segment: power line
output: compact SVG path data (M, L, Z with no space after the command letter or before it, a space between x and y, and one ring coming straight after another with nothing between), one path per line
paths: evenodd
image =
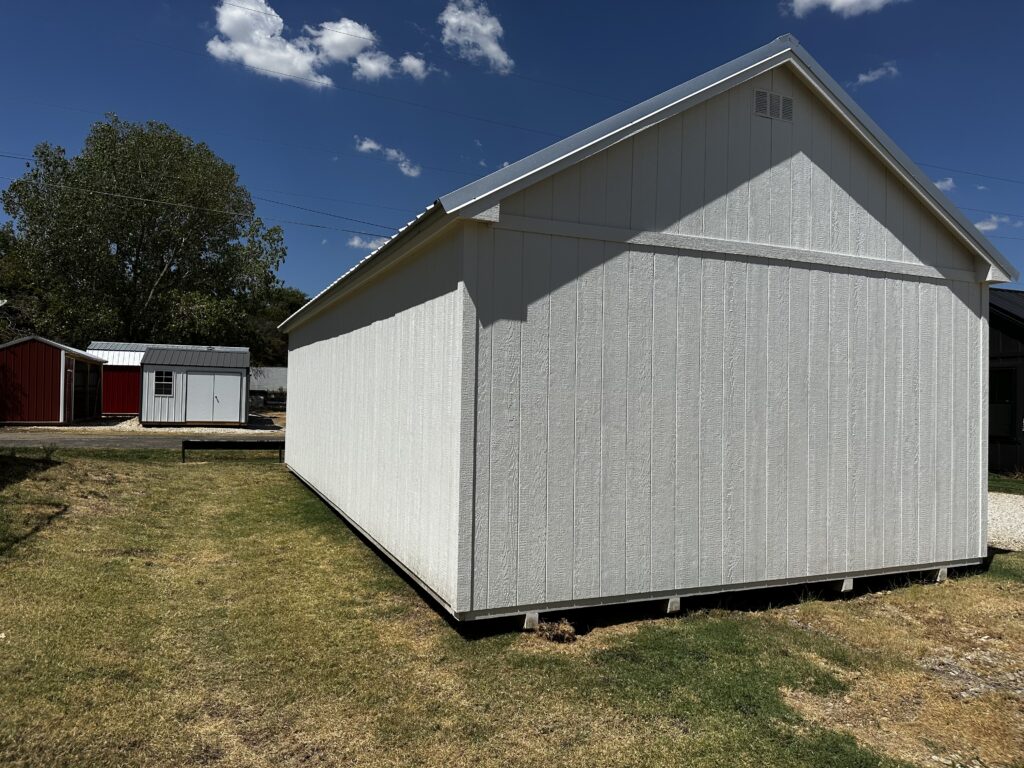
M297 205L261 196L253 195L253 199L273 204L314 213L330 217L384 229L390 232L396 230L394 226L389 224L383 225L378 223L346 216L327 211ZM34 159L29 157L4 153L0 153L0 157L30 160Z
M1011 183L1024 185L1024 179L1018 179L1014 178L997 176L943 166L930 163L918 162L918 165L929 167L942 170L953 173L957 173Z
M90 194L94 194L116 198L200 211L225 214L233 216L244 216L249 214L244 212L198 206L188 204L142 197L54 182L33 181L32 183L42 186L56 187ZM326 230L332 230L346 233L371 237L381 237L382 233L373 233L312 223L281 219L268 218L269 221ZM15 181L20 180L13 177L5 176L0 176L0 178Z
M313 154L331 153L333 155L343 155L345 159L356 158L388 164L393 162L384 157L368 153L362 153L352 149L339 149L335 147L307 145L259 137L247 136L236 132L208 129L204 133L229 137L240 140L260 144L267 144L301 150ZM29 99L20 99L21 102L50 108L104 117L109 113ZM476 178L477 174L466 171L415 163L419 168L470 178Z
M341 215L326 211L292 204L260 196L253 196L253 199L295 209L361 224L381 228L392 232L397 228L391 225L385 225Z

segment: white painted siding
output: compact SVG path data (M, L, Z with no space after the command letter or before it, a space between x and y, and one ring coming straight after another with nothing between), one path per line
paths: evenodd
M781 66L655 126L502 201L500 214L672 234L694 235L941 267L973 270L973 260L952 235L787 67ZM767 88L794 98L793 123L753 115L753 90Z
M493 276L474 296L480 317L474 610L816 576L983 556L979 478L980 348L986 331L980 315L981 286L689 253L653 253L618 244L497 230L479 230L479 274ZM955 424L942 429L952 405Z
M175 424L186 423L188 416L186 407L187 397L187 376L189 371L207 372L213 374L230 372L240 377L236 413L233 423L243 424L247 422L248 410L248 379L246 369L222 369L161 365L155 366L147 365L142 368L142 391L140 415L140 421L149 424ZM170 370L173 374L173 393L171 397L155 395L155 370Z
M454 609L456 602L462 324L461 251L458 237L450 236L420 252L294 330L289 334L287 462L292 469Z

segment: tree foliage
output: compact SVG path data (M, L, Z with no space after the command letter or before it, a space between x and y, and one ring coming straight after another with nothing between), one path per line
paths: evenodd
M251 346L257 363L281 363L283 342L274 327L304 295L282 285L275 275L286 254L281 227L266 227L232 166L201 144L161 123L132 124L112 116L93 125L80 154L70 157L60 146L38 144L24 175L0 194L5 212L12 218L0 231L0 298L7 298L0 335L33 332L79 346L96 339L163 343L236 344Z

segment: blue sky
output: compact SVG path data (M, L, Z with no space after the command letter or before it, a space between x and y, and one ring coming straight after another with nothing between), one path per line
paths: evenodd
M796 37L930 176L948 187L950 196L1018 267L1024 267L1024 154L1021 150L1024 2L963 3L938 0L799 0L751 2L529 2L462 0L216 0L168 3L109 0L99 3L13 4L5 10L0 65L6 74L0 125L0 153L27 154L44 139L77 152L91 123L110 110L129 120L158 119L207 144L236 167L267 222L283 222L289 254L280 277L309 293L318 291L367 253L366 243L402 224L441 194L790 31ZM0 177L18 176L24 163L0 157Z

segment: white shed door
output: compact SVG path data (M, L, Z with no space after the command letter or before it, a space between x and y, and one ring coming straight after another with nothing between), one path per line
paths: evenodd
M241 393L241 373L216 373L213 394L213 421L230 422L235 422L239 421Z
M186 404L185 421L214 421L214 398L215 374L211 373L189 371L187 375L186 392Z

